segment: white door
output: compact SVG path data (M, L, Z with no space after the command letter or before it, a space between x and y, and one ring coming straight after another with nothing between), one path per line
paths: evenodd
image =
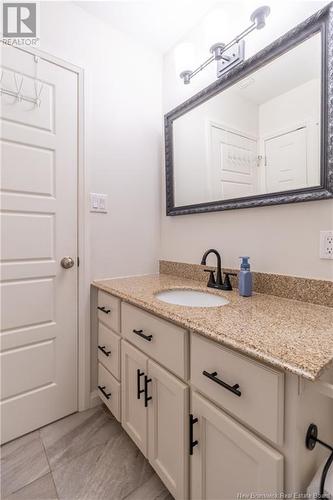
M305 127L265 140L265 155L266 159L265 163L266 187L267 192L276 192L302 188L307 187L307 137L306 128Z
M147 456L147 419L148 411L145 405L144 382L147 371L148 358L138 350L126 342L122 340L121 352L122 378L121 388L122 394L121 398L122 406L121 418L123 427L145 456Z
M212 174L210 183L213 197L217 199L229 199L253 195L257 193L258 189L257 172L257 141L240 133L234 132L215 126L211 126L211 166Z
M14 91L21 87L21 95L33 97L40 95L40 106L2 94L1 99L1 149L2 157L1 180L1 326L1 439L5 442L73 412L77 410L77 171L77 74L42 59L36 62L31 54L8 46L2 46L2 87ZM74 261L73 268L65 269L61 266L61 259L69 255Z
M276 494L283 491L283 456L248 431L238 423L200 395L193 393L192 402L192 411L194 416L199 421L193 425L194 439L198 441L191 457L191 484L192 498L200 500L227 500L240 498L245 494L247 498L264 495Z
M148 364L149 377L152 381L149 389L152 400L148 402L148 440L149 446L148 455L149 461L174 497L182 500L188 498L188 463L189 459L188 448L188 386L154 362L149 359Z

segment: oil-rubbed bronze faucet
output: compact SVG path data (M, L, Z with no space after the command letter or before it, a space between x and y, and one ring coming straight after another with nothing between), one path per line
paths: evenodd
M208 282L207 287L219 289L228 291L232 290L232 286L230 280L230 276L236 276L236 273L227 272L223 273L225 277L224 283L222 278L221 257L219 253L216 249L208 249L204 254L201 261L201 265L206 265L206 261L209 254L213 253L216 255L217 259L216 276L215 280L215 271L208 269L203 270L210 273Z

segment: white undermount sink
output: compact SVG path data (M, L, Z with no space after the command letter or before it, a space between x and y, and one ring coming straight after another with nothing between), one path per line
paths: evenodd
M172 289L170 290L162 291L155 294L155 297L160 300L167 303L177 305L193 307L213 307L222 306L227 304L230 302L228 300L220 296L210 293L189 289Z

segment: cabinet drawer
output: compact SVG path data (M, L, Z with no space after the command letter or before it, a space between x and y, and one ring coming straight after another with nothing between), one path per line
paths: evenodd
M159 362L171 371L180 377L186 380L188 376L188 362L187 358L188 340L188 332L185 330L167 321L163 320L127 303L122 303L122 335L133 344L152 358Z
M98 363L98 391L99 395L102 400L108 407L111 412L119 422L120 420L120 384L101 363Z
M98 320L101 321L115 331L120 333L120 299L102 291L98 291Z
M120 379L120 337L103 324L104 323L99 322L98 329L98 358L99 362L103 364L117 379Z
M262 365L211 341L194 334L191 334L191 383L201 392L217 404L266 437L277 444L281 444L283 440L284 392L284 377L283 373Z

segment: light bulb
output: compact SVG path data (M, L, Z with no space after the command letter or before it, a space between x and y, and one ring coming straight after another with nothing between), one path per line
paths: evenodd
M174 52L175 62L175 69L178 77L181 72L187 70L194 70L194 48L192 43L188 42L184 42L179 44L175 48Z
M218 43L226 43L230 37L229 15L226 8L217 8L213 10L205 17L203 25L204 35L204 43L208 50L212 45Z

